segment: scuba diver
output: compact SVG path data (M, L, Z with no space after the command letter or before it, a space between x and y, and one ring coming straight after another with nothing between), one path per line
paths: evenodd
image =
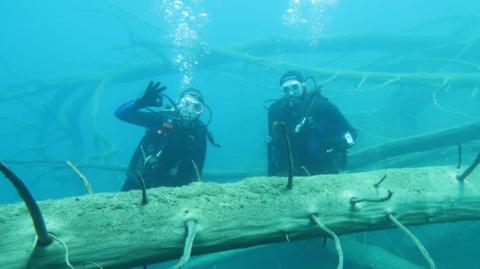
M347 158L347 149L353 146L357 138L356 132L334 104L322 95L314 79L309 77L305 79L301 73L294 71L288 71L280 78L280 85L283 93L283 97L273 102L268 109L268 129L269 133L268 148L268 176L284 176L288 174L290 163L289 155L293 161L293 175L309 175L338 173L345 166ZM312 80L315 88L312 92L308 90L307 85L308 80Z
M141 189L143 180L147 188L163 186L178 186L185 185L200 179L204 164L206 153L207 140L218 147L207 127L211 119L211 110L204 102L203 96L197 89L189 88L182 92L177 103L163 93L167 88L159 83L150 82L145 91L135 100L130 101L120 106L115 112L116 117L126 122L146 127L146 132L136 149L131 159L127 172L127 179L121 190L126 191L134 189ZM201 121L200 117L204 111L204 106L210 111L210 118L206 124ZM150 107L162 107L164 97L172 104L159 111L155 111Z

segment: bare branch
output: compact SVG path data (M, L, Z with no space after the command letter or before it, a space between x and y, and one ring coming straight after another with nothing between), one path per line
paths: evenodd
M66 164L78 175L82 182L85 187L88 194L92 194L93 192L92 186L91 185L87 177L70 161L68 160L67 159Z
M343 253L339 238L338 237L334 232L324 225L316 215L311 215L311 219L318 225L321 230L325 232L334 239L335 244L338 255L338 262L337 269L342 269L343 267L344 260Z
M188 261L190 257L194 239L195 239L196 233L196 227L197 225L195 220L187 220L186 224L187 234L185 241L184 249L183 254L180 260L179 261L172 269L181 269Z
M390 221L391 221L411 239L427 261L431 269L435 269L436 268L435 264L433 260L430 256L428 252L420 241L402 224L398 220L398 219L391 214L388 214L388 217Z

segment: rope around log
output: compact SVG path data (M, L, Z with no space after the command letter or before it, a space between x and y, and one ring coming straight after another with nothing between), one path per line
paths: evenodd
M319 226L319 228L331 236L334 240L336 248L338 255L338 262L337 269L342 269L343 267L343 262L344 258L343 253L341 246L340 241L337 235L331 230L323 224L315 214L313 214L309 217Z
M402 224L391 214L388 214L388 218L413 241L416 246L427 261L431 269L435 269L436 268L435 264L433 260L430 256L428 252L421 242Z
M184 249L183 254L180 260L179 261L172 269L181 269L188 261L190 257L194 239L195 239L196 233L196 221L192 219L191 219L186 222L187 234L185 241Z

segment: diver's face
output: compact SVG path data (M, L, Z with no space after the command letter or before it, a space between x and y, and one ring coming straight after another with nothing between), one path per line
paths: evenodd
M203 105L198 99L191 95L187 94L180 99L177 105L177 108L179 112L182 119L189 121L194 120L200 117L203 112Z
M303 90L303 86L301 82L297 80L293 79L292 79L284 82L281 86L281 87L284 97L298 97L302 94Z

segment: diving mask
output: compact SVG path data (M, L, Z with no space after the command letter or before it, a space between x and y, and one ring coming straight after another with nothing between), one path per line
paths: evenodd
M290 97L296 97L301 95L303 91L303 85L300 81L292 79L284 82L281 86L283 92L285 96Z
M177 105L177 108L179 113L182 118L182 119L189 120L193 120L198 118L203 112L203 105L195 96L189 95L187 94L180 99Z

